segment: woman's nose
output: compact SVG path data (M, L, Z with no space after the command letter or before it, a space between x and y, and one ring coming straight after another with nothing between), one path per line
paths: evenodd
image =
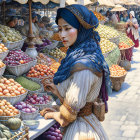
M66 37L66 32L62 30L61 35L62 38Z

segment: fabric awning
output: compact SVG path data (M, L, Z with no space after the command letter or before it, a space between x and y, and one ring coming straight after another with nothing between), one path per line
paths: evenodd
M113 1L111 0L91 0L93 3L98 2L99 2L100 7L101 6L105 6L114 7L115 5Z
M115 5L115 7L110 11L126 11L127 9L120 5Z
M49 1L51 1L55 3L60 3L60 0L31 0L34 2L40 2L45 5L49 3ZM25 4L29 1L27 0L13 0L16 1L22 4Z

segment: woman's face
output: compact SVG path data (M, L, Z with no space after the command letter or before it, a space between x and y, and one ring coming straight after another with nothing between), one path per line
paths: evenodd
M133 18L132 14L130 14L130 18Z
M14 19L13 21L11 21L8 23L9 27L14 27L15 25Z
M77 29L73 27L64 20L65 19L60 18L58 21L59 35L64 45L64 46L68 47L74 44L77 38L78 32L78 30Z

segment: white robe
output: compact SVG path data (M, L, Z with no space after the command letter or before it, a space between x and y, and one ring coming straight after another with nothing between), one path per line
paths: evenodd
M132 35L133 35L135 40L139 39L139 33L137 28L136 30L136 28L132 26L133 27L128 27L127 31L129 34L131 30L132 31ZM131 19L133 20L128 19L127 22L131 22L130 21L134 24L138 24L137 19L135 18Z
M98 77L90 71L88 70L82 70L84 71L76 72L70 77L66 80L59 84L57 87L61 96L65 98L69 105L73 108L75 108L79 110L85 106L86 102L92 102L98 97L101 86L102 81L102 77L100 78ZM74 122L69 125L65 134L63 138L63 140L81 140L84 138L92 139L95 138L95 140L108 140L108 138L106 134L101 125L101 124L95 116L96 115L92 114L84 117L93 125L94 129L81 117L77 117L77 118Z

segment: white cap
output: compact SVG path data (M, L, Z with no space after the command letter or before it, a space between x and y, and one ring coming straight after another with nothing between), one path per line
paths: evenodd
M134 18L135 16L135 15L134 11L130 11L130 13Z

